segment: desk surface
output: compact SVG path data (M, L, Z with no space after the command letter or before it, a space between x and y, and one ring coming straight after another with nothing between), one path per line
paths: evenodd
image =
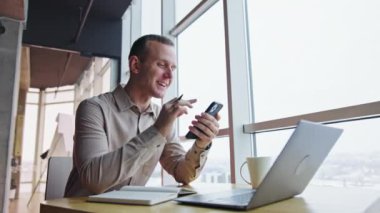
M282 212L301 213L312 212L316 213L341 212L364 212L369 213L380 212L380 192L375 190L350 188L342 188L315 186L309 186L302 194L290 199L251 210L258 213L263 212ZM111 212L115 213L124 212L164 212L162 213L171 212L187 213L200 212L230 212L232 211L212 208L199 207L184 205L180 205L173 201L168 202L152 206L123 205L117 204L97 203L87 202L85 197L79 198L66 198L46 201L40 204L40 212L45 213L52 212L56 213L71 212ZM200 193L221 191L230 189L236 186L229 184L211 184L194 187Z

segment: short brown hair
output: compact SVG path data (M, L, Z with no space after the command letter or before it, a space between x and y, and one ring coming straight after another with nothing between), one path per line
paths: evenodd
M150 35L145 35L137 39L133 44L130 51L128 59L129 58L130 60L131 56L136 56L141 60L143 60L147 53L147 48L146 48L148 41L156 41L167 45L174 46L174 45L173 41L168 38L164 36L152 34L148 34Z

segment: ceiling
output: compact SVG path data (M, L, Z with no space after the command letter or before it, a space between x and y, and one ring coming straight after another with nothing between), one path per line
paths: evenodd
M90 57L83 57L78 53L72 53L64 51L50 49L48 48L30 47L30 61L31 77L30 75L31 83L31 87L36 88L40 88L57 87L67 85L71 85L75 84L81 75L83 70L87 69L91 61L92 61Z
M30 66L31 80L30 85L34 88L43 88L70 85L76 82L81 73L86 69L94 56L113 58L120 59L121 55L122 17L132 0L29 0L27 3L26 27L23 33L23 46L30 46ZM20 20L24 20L23 12L24 0L0 0L6 2L0 8L0 16L5 16Z

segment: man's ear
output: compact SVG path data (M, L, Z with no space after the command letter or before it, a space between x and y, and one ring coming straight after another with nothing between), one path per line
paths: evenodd
M137 56L132 56L129 58L129 62L130 72L135 74L139 73L140 69L140 62Z

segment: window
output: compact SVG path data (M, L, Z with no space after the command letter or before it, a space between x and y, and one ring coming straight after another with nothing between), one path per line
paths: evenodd
M28 92L27 97L27 103L25 107L25 117L23 131L23 138L21 168L20 176L20 180L21 184L29 183L33 180L34 164L34 155L36 135L36 129L38 109L38 93L32 92L34 93ZM32 186L28 184L24 187L20 187L20 192L28 192L32 191Z
M195 22L191 26L178 36L178 70L179 94L183 94L185 99L197 98L198 101L186 116L181 117L180 122L180 135L185 135L191 122L195 115L205 110L212 101L217 101L225 104L220 113L223 118L220 122L222 128L227 128L228 124L227 88L224 37L223 14L222 2L219 2Z
M247 0L252 74L252 83L254 103L254 113L255 121L259 122L350 106L379 101L380 97L378 80L380 76L379 70L380 66L380 24L376 21L380 18L378 2L373 0L365 1L342 0L330 1L325 0L316 2L295 0L279 1ZM314 184L379 188L379 179L378 163L380 160L380 147L375 138L379 138L376 127L379 123L379 119L372 119L346 122L332 125L344 129L344 132L313 180ZM257 155L278 155L293 130L285 130L276 132L256 133Z
M63 87L60 87L57 91L57 88L50 88L46 89L46 103L59 104L57 103L68 102L72 102L74 98L74 93L73 91L74 87L72 86L67 86Z
M223 103L224 107L220 112L222 118L220 122L220 128L228 128L228 115L225 54L224 35L223 8L221 0L212 7L177 37L178 47L178 76L179 94L183 94L185 99L197 98L198 102L194 104L194 108L188 110L189 114L182 116L179 120L179 134L183 136L187 133L188 127L196 114L203 112L212 101L217 101ZM214 140L212 149L210 151L206 165L197 181L208 182L230 182L229 137L223 137ZM184 143L187 149L195 142L192 140Z
M376 101L380 99L380 86L377 79L380 79L380 55L379 48L380 27L378 22L380 18L378 1L372 0L361 2L350 0L320 1L316 2L292 0L283 1L269 0L247 0L251 49L252 79L255 107L255 118L256 122L353 105Z
M188 0L184 1L177 1L175 2L176 8L175 15L176 13L176 22L178 22L182 20L197 4L201 2L201 0Z
M144 0L142 1L141 30L141 35L152 34L161 34L161 1L151 0Z
M102 76L102 93L110 92L111 90L110 86L111 80L111 67L109 67L111 66L107 67L103 75Z

